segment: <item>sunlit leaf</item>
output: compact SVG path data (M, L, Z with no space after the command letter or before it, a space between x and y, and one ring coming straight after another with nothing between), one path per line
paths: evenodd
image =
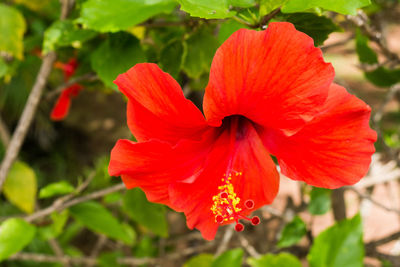
M82 23L85 27L102 32L116 32L121 30L125 30L146 20L155 15L162 13L168 13L172 11L176 5L175 0L154 0L150 1L146 0L89 0L83 3L80 15L80 17L77 22Z
M58 182L52 183L46 186L39 191L39 198L47 198L52 197L58 195L62 195L70 193L74 191L75 190L74 188L69 182L65 181L62 181Z
M306 1L302 0L290 0L282 7L282 12L288 13L301 12L309 9L316 8L322 8L328 10L333 11L344 14L356 15L356 9L364 7L371 3L370 0L338 0L334 1L330 0L310 0Z
M214 259L213 255L209 254L200 254L198 255L193 257L188 260L183 266L184 267L211 267Z
M36 197L37 189L36 173L26 164L17 160L12 166L3 187L3 192L7 199L13 204L23 211L27 213L32 213L34 209Z
M11 256L21 250L30 243L33 238L35 234L35 227L26 222L22 219L18 218L13 218L5 221L0 225L0 261L1 261Z
M4 52L13 56L19 59L23 59L23 36L26 29L26 24L24 18L20 12L16 9L10 6L0 3L0 52Z

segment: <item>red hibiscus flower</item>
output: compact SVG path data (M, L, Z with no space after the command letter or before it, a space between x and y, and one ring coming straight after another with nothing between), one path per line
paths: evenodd
M76 97L83 88L80 84L75 83L70 86L66 88L62 91L53 108L50 115L51 119L56 121L63 120L68 114L71 103L73 97ZM76 58L71 58L67 63L63 63L58 61L55 63L55 67L63 70L64 76L64 82L68 82L71 77L75 72L78 67L78 63Z
M171 76L163 72L154 64L138 64L125 73L118 76L115 82L128 99L128 126L138 141L119 140L112 151L109 172L113 176L121 176L127 188L140 187L146 194L149 200L167 205L173 209L185 213L188 227L199 229L205 239L213 239L219 226L223 224L236 223L235 230L240 231L245 227L238 220L250 220L254 225L259 223L259 217L248 218L249 214L256 209L273 201L279 189L279 175L270 154L277 158L283 174L293 179L303 181L313 186L333 188L356 183L367 173L377 134L369 128L370 107L338 85L333 84L334 71L330 63L324 63L320 49L314 47L312 38L294 29L292 23L270 23L266 31L240 30L234 33L217 51L212 63L209 82L206 88L203 105L204 115L188 100L183 96L181 88Z

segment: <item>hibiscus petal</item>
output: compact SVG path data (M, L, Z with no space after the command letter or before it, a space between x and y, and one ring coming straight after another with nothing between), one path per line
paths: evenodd
M179 182L171 185L169 190L171 202L177 210L183 211L186 215L188 227L200 230L204 238L209 240L213 239L217 231L219 225L215 220L215 216L211 210L212 205L214 204L213 197L221 193L218 187L225 184L222 180L225 173L232 173L232 178L231 183L235 192L240 199L238 206L241 208L240 215L246 216L254 210L272 202L278 192L279 186L279 176L276 170L275 165L262 143L258 135L250 121L242 121L241 130L241 137L232 145L229 131L224 131L214 145L208 156L204 169L200 176L192 183ZM254 203L254 207L250 211L244 207L244 202L250 198Z
M111 157L109 167L109 174L112 176L122 176L123 181L128 189L136 187L142 188L146 194L149 201L157 202L170 205L168 194L168 185L173 182L194 179L201 172L206 156L215 137L214 131L207 131L200 141L183 140L174 146L168 143L157 140L137 143L127 140L119 140L116 144L111 153Z
M370 107L358 98L348 93L344 87L333 84L330 89L327 100L320 115L316 117L297 133L289 138L275 132L267 130L264 131L264 140L271 153L277 157L283 174L295 180L301 180L313 186L329 188L335 188L356 183L367 173L371 160L371 156L375 150L373 145L377 137L375 132L369 128Z
M50 117L52 120L57 121L63 120L68 114L71 103L71 99L67 91L65 89L60 95L55 104L51 112Z
M190 101L185 98L179 84L168 74L164 72L155 64L145 63L141 64L137 64L125 73L118 76L115 82L119 88L128 98L128 125L131 131L138 141L147 141L151 139L157 139L169 142L174 143L183 138L187 138L198 137L205 129L206 125L204 117L198 108Z
M332 65L324 62L320 49L314 47L312 38L303 33L296 30L292 24L284 22L270 23L266 31L258 31L242 29L234 33L217 51L212 63L209 83L206 89L203 106L206 117L210 125L219 126L223 118L230 115L240 114L259 124L282 131L288 135L292 135L314 117L327 97L329 86L332 82L334 77L334 71Z

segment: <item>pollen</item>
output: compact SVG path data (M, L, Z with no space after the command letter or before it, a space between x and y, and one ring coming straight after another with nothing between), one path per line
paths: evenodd
M236 232L240 232L244 230L244 225L238 221L242 219L249 221L254 225L259 224L260 218L256 216L249 218L245 216L241 215L242 209L240 206L241 200L237 195L235 191L232 183L232 179L239 179L243 175L242 172L238 172L234 171L233 173L225 174L221 180L222 184L218 188L218 194L214 195L212 199L213 203L211 210L215 217L215 222L219 224L234 222L236 223L235 228ZM250 210L254 208L254 200L248 199L244 201L243 207Z

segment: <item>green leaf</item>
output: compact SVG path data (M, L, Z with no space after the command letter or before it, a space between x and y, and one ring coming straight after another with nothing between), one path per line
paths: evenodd
M390 69L383 67L379 67L373 71L367 72L364 73L365 77L370 81L376 85L382 87L388 87L400 82L400 69Z
M334 0L336 1L328 0L310 0L306 1L302 0L290 0L282 7L282 12L287 13L292 13L305 11L314 8L322 8L327 10L334 11L343 14L357 15L356 14L357 9L367 6L371 3L370 0Z
M260 17L262 17L270 13L274 10L280 7L288 1L289 0L260 0L259 13Z
M248 262L251 267L302 267L302 265L300 261L294 256L288 253L281 253L276 255L272 254L267 254L257 259L253 258L248 258Z
M213 19L222 18L232 17L235 13L229 10L229 0L177 0L181 5L181 10L182 10L190 14L191 16L204 18L208 19L215 18Z
M298 216L297 216L293 218L293 219L290 223L286 224L283 230L279 241L277 245L277 246L281 248L290 246L295 244L299 242L303 236L307 233L306 225L302 219Z
M40 190L39 194L39 198L47 198L52 197L56 195L62 195L70 193L74 191L75 190L74 188L69 182L65 181L61 181L59 182L51 183Z
M4 52L16 57L16 58L21 59L23 58L23 36L26 29L26 24L24 18L20 12L16 9L10 6L4 4L0 4L0 52Z
M102 32L116 32L122 30L126 30L160 13L171 13L176 4L174 0L150 0L152 1L144 0L88 0L82 4L81 12L77 22L82 23L85 27Z
M228 3L233 6L236 7L248 8L254 6L256 2L256 0L229 0Z
M4 77L7 73L8 69L8 65L6 63L3 59L4 58L0 57L0 78Z
M331 205L331 190L322 188L313 187L311 192L310 195L310 202L308 206L308 210L311 214L316 215L321 215L326 213L330 209Z
M218 38L219 44L221 44L225 41L236 31L240 29L245 27L244 25L232 19L230 19L220 24L220 28L218 34Z
M73 46L78 48L81 47L82 43L94 37L97 33L94 31L83 29L78 28L72 21L68 20L61 21L56 21L46 30L44 34L43 49L43 53L47 53L60 47L69 46Z
M17 161L12 166L10 171L4 184L3 191L4 194L9 201L23 211L27 213L32 213L34 209L37 190L36 174L28 165L23 162Z
M123 199L123 206L128 215L132 218L131 219L139 223L150 230L154 233L161 236L166 237L168 234L168 229L167 222L165 216L165 207L162 205L148 202L144 193L139 188L135 188L126 192Z
M68 210L65 210L61 213L55 212L51 214L51 218L53 222L52 224L42 227L38 228L38 233L40 237L44 240L54 239L55 238L59 236L63 231L65 225L69 217L69 213Z
M209 254L200 254L198 255L193 257L188 260L183 266L184 267L211 267L214 259L213 260L213 255Z
M364 247L362 237L362 224L360 215L359 214L350 219L344 220L339 222L322 232L316 237L308 255L308 260L310 264L310 267L344 267L342 266L351 267L363 267Z
M27 245L31 242L35 234L36 228L23 220L19 218L12 218L3 222L0 226L0 262L5 259L11 256L21 250Z
M332 22L332 20L324 16L319 16L315 14L311 13L297 13L284 16L285 20L294 24L297 30L301 31L313 38L315 46L322 45L325 40L327 39L329 34L333 32L336 32L341 30L337 25Z
M170 74L172 76L176 78L178 75L181 69L183 61L186 55L186 48L184 44L181 39L176 39L171 41L161 49L159 60L160 67L166 72Z
M96 72L102 81L108 86L117 90L117 86L113 82L118 75L126 71L137 63L144 62L146 61L145 55L141 47L138 39L131 35L126 33L118 33L116 34L111 34L108 39L101 44L93 53L91 56L91 63L92 67Z
M113 252L109 252L103 253L99 256L98 261L98 266L103 267L107 267L111 266L116 267L121 266L123 265L118 264L118 258L122 258L124 256L122 252L120 251L117 251Z
M121 240L130 245L133 241L130 237L124 230L123 226L119 222L111 213L97 202L90 201L88 202L84 202L72 207L69 209L71 214L75 219L79 221L91 230L96 232L101 233L113 239Z
M215 267L225 266L234 267L238 267L242 266L242 264L243 250L238 248L239 249L235 249L229 250L225 252L213 261L212 265L210 266Z
M373 64L378 63L378 59L376 53L369 47L368 42L369 41L367 37L361 34L360 30L358 29L357 28L356 35L356 49L358 56L360 62L362 63Z
M200 78L201 74L210 70L212 60L218 46L219 45L217 40L209 28L202 28L189 37L186 42L187 44L187 52L186 57L183 64L183 69L189 77L194 78Z

